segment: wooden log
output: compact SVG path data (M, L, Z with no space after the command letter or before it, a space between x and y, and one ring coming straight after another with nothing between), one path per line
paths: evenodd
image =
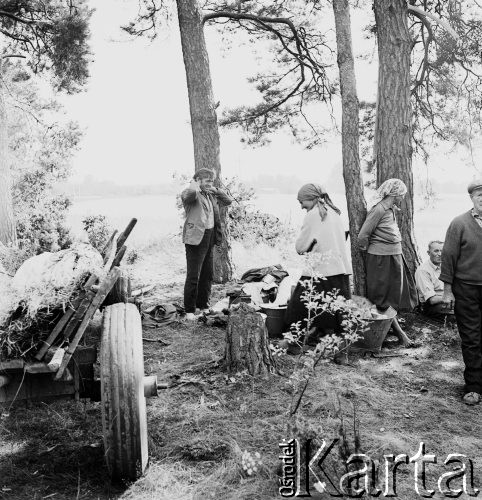
M268 333L262 316L251 306L245 303L240 303L238 307L231 312L228 322L225 347L224 364L229 373L234 373L247 369L250 375L255 376L266 377L275 371L276 367L275 361L269 348L269 344Z
M74 337L71 341L62 361L62 363L55 377L56 380L60 379L85 331L89 323L96 311L103 302L119 277L121 272L119 268L115 266L109 273L105 280L101 284L99 290L85 312L81 323L76 332Z

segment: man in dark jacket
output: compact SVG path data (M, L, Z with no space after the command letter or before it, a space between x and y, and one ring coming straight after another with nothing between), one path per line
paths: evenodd
M482 391L482 178L477 178L469 184L468 189L474 208L455 218L448 228L443 249L440 280L444 282L444 289L443 302L451 307L455 304L455 315L462 344L462 352L465 365L465 394L463 399L466 404L473 405L480 402Z
M219 213L219 205L230 205L232 201L231 197L213 185L215 175L214 171L203 167L196 172L188 188L181 193L181 197L186 217L183 230L183 240L186 250L187 271L184 292L184 304L187 320L196 320L195 309L207 310L209 306L209 301L213 276L213 256L212 249L215 244L220 244L224 236Z

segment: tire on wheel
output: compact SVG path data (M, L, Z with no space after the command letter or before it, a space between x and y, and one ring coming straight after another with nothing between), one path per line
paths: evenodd
M135 480L143 474L148 462L147 423L143 381L144 375L141 317L135 305L119 303L104 308L100 357L102 417L105 456L110 475L115 479Z

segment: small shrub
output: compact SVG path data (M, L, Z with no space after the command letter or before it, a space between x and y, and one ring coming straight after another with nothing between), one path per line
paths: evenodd
M139 260L140 256L140 255L137 249L131 249L128 253L126 257L126 263L130 265L132 265L136 263Z
M91 245L99 251L102 251L110 237L113 231L111 226L104 215L97 215L85 216L82 221L83 227L87 234Z

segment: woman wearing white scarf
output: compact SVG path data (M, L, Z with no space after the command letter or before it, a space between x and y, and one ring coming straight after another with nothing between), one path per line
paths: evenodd
M318 292L330 292L336 289L339 293L347 298L351 297L349 281L349 276L352 272L350 261L346 249L345 233L339 209L335 206L324 188L316 184L306 184L298 191L298 200L302 208L307 211L300 233L296 241L295 248L300 255L308 253L319 254L321 258L302 271L301 281L310 279L313 273L325 277L315 283L315 287ZM308 316L305 304L301 301L301 296L306 289L298 282L289 303L286 318L286 322L288 326L295 322L305 320ZM316 319L315 324L317 331L312 337L311 341L316 341L318 336L341 331L341 318L336 318L328 313L324 313Z
M400 210L399 206L407 191L406 185L400 179L389 179L378 188L371 208L358 236L359 249L366 252L367 290L367 297L382 313L391 307L396 311L403 310L413 310L417 304L417 296L414 281L409 271L402 253L401 236L394 211ZM393 324L393 328L403 345L407 347L413 346L413 343L403 331L395 317Z

